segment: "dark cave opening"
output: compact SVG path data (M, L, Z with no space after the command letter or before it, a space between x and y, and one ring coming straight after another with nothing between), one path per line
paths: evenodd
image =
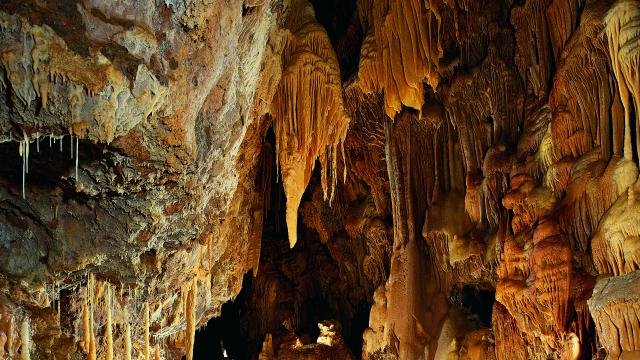
M460 286L454 287L451 294L451 297L453 304L459 306L469 320L479 320L482 326L489 328L492 326L492 317L493 305L495 301L495 289L486 289L471 285Z
M232 359L246 359L250 358L247 343L240 327L240 310L239 306L246 298L251 288L251 284L253 277L250 273L244 275L242 290L234 301L230 301L224 304L221 309L221 315L210 320L205 327L198 330L195 335L194 360L205 360L231 358Z
M359 289L362 285L349 283L341 272L348 258L335 258L335 251L341 251L348 243L344 233L326 243L321 241L317 232L298 219L298 241L293 248L289 248L285 214L286 197L281 179L276 177L274 129L270 128L266 133L262 156L264 161L257 173L255 185L268 193L264 198L265 214L262 237L259 268L255 277L250 273L245 275L241 292L235 299L223 305L220 316L211 320L196 333L194 359L223 359L225 350L229 359L257 359L267 334L272 334L274 347L294 333L303 345L315 343L320 333L318 323L327 320L337 321L342 329L341 335L348 350L358 359L361 355L362 335L368 324L373 290ZM313 202L313 192L320 188L320 166L316 166L310 183L303 196L301 205ZM357 288L351 293L351 287Z
M37 144L34 136L32 133L27 161L28 171L24 175L25 196L26 200L35 194L49 192L57 186L65 190L70 194L74 193L76 157L78 157L78 170L80 174L83 167L93 166L104 158L102 146L94 144L90 141L73 137L73 145L69 136L51 140L48 135L40 135ZM19 153L19 140L10 142L0 143L0 158L5 166L0 168L0 182L5 182L4 187L13 195L22 197L23 158Z

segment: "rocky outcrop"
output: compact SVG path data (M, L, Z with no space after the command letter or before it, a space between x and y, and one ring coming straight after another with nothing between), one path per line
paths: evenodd
M101 2L5 2L0 6L2 55L0 123L3 161L0 239L1 284L8 308L16 308L10 339L31 338L30 353L37 358L68 357L83 353L90 357L124 358L152 352L159 345L160 357L171 357L192 345L193 330L219 311L220 305L239 292L243 273L255 266L259 251L262 211L259 192L253 186L261 140L266 128L262 115L268 108L279 76L270 70L276 61L267 42L278 17L273 3L213 2L123 2L111 5ZM5 346L8 353L26 353L23 347ZM231 233L253 241L228 242ZM238 218L240 210L256 220L248 223Z

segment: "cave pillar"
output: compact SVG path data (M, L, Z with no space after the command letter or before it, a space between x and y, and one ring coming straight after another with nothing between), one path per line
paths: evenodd
M437 291L437 286L429 285L429 279L436 279L430 273L424 245L419 236L427 200L426 190L415 184L423 183L413 178L422 174L411 167L412 152L421 153L424 149L414 148L412 128L418 120L414 112L404 111L392 122L387 123L385 127L387 164L390 182L390 188L394 226L393 250L389 280L386 284L386 305L383 344L376 344L378 349L402 359L428 359L432 357L437 339L437 331L447 310L446 299ZM377 324L370 324L370 328L375 328Z

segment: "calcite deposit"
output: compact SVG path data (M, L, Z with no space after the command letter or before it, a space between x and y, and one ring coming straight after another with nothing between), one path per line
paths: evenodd
M640 359L640 0L1 0L0 13L0 359L336 359L521 360Z

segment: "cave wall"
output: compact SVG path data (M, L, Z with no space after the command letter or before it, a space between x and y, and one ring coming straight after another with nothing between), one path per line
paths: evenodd
M245 346L243 353L228 349L236 358L495 359L539 359L632 358L640 353L640 248L638 163L640 156L640 2L636 0L368 0L347 1L267 0L98 1L8 0L0 3L0 270L0 358L69 359L194 358L195 331L222 314L216 326L227 324L222 305L232 300L235 323L223 346Z

